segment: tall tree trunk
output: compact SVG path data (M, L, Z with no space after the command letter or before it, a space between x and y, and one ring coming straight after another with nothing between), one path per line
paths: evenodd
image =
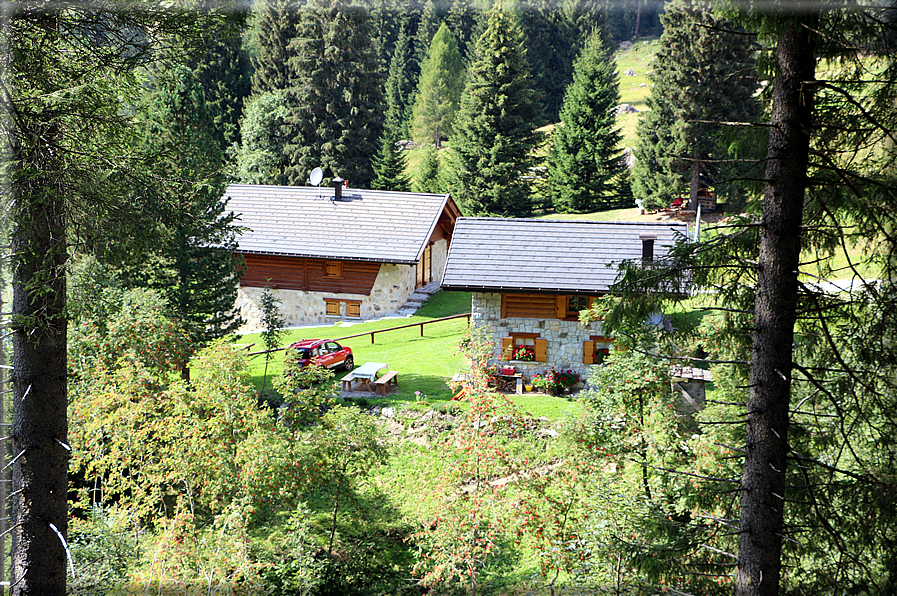
M35 130L18 130L19 135L28 135L16 157L21 170L14 176L15 208L12 247L17 260L13 279L13 432L13 513L11 594L16 595L64 596L66 580L66 554L60 535L65 536L67 528L67 468L68 464L66 357L66 284L64 268L66 262L64 196L55 186L53 168L45 162L57 159L50 148L40 146L45 138L51 138L59 132L42 126Z
M779 71L775 82L768 153L767 180L763 210L747 415L746 454L742 480L741 523L737 564L737 596L779 595L785 499L785 473L788 444L789 409L793 335L797 308L797 274L801 245L801 226L809 152L809 128L811 124L814 96L815 50L809 33L813 23L792 22L778 39L777 56Z
M697 151L695 151L692 156L692 161L690 183L690 189L688 205L688 209L691 210L696 211L698 207L698 191L700 187L700 178L702 162L700 160L703 156Z

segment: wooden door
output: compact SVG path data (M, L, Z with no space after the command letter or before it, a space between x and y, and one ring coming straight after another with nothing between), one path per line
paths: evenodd
M432 273L432 256L431 245L428 244L421 259L417 265L416 276L416 287L419 288L429 283L433 280Z

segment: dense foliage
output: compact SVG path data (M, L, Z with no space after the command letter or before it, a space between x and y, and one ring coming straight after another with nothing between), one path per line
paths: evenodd
M533 175L531 169L536 163L534 152L543 137L536 129L541 123L541 105L531 84L529 66L526 58L521 32L511 17L499 5L491 11L486 30L478 40L475 60L470 68L454 133L451 139L455 182L452 188L452 195L466 215L526 216L531 212L531 187L524 177Z
M647 103L650 109L639 122L633 186L634 195L645 207L660 208L668 206L675 197L689 191L689 209L696 209L699 189L713 186L717 193L734 197L737 191L731 183L751 170L731 160L757 158L763 146L763 134L745 134L748 125L759 123L760 105L755 96L758 86L755 51L752 36L734 29L734 25L713 15L710 4L675 0L669 3L661 19L664 24L661 46L652 63L650 76L653 86ZM732 122L741 127L738 134L731 131Z
M560 114L560 120L551 137L551 145L547 161L548 175L548 193L557 212L591 212L621 205L617 180L625 167L620 146L621 137L616 120L616 109L619 103L619 83L614 59L601 36L596 33L589 37L574 65L573 81L567 88Z

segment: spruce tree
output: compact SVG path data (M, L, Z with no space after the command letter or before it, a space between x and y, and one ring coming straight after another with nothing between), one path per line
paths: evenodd
M534 151L543 137L536 129L541 125L541 107L532 88L521 32L509 15L497 5L490 12L487 28L477 43L476 59L470 68L452 141L453 171L452 193L466 215L525 216L531 214L531 187L526 180L536 162Z
M307 8L303 10L298 36L291 45L297 54L291 59L291 78L288 96L289 113L285 119L286 151L290 164L285 171L288 184L302 185L313 167L322 167L332 176L338 175L360 187L369 186L374 177L372 160L378 149L383 122L382 74L373 43L374 38L369 10L337 2L326 8Z
M446 16L446 23L456 37L459 51L465 63L469 61L475 49L475 41L481 33L484 25L483 12L478 10L473 0L454 0Z
M246 26L247 10L235 8L232 12L232 19L207 32L209 44L205 52L191 66L204 89L208 109L212 117L215 135L223 152L240 141L240 119L243 113L245 99L249 96L251 89L250 75L251 71L250 58L243 48L242 33Z
M544 117L551 122L557 121L565 90L572 78L572 66L578 50L579 36L566 16L562 5L554 0L530 0L522 4L518 19L524 35L528 60L531 67L533 86L539 93L543 105Z
M415 86L413 82L414 78L413 65L411 54L411 41L407 32L407 26L404 21L399 31L392 58L390 62L385 88L385 96L386 108L384 128L384 134L392 143L410 137L409 124L411 118L412 98Z
M299 8L297 0L265 0L256 25L256 35L257 53L252 59L254 71L252 77L252 89L254 93L284 89L289 85L290 78L289 63L293 55L289 45L296 36L299 16Z
M435 6L433 0L426 0L419 17L415 34L414 47L415 60L418 66L422 65L427 55L432 40L441 23L441 19L438 14Z
M166 296L173 311L182 321L196 346L232 333L243 321L233 312L241 268L233 256L236 250L234 214L226 211L225 180L222 170L222 154L214 133L211 115L207 108L201 84L187 68L177 67L160 75L156 81L157 90L148 107L142 151L153 164L156 175L156 183L142 189L143 199L156 206L159 225L158 235L138 263L133 264L128 274L131 284L158 289Z
M106 241L121 241L148 231L144 205L127 196L123 187L145 173L128 149L134 125L133 106L140 83L136 71L159 57L158 49L175 38L186 55L198 47L199 32L214 26L221 15L213 5L201 13L164 9L156 2L136 1L125 10L117 3L92 3L90 7L49 3L18 3L4 13L3 85L4 199L11 224L9 256L13 273L10 333L13 348L12 385L13 421L7 432L15 458L7 464L12 469L11 500L9 588L17 596L64 596L69 569L66 542L71 511L68 500L69 433L68 414L66 271L72 249L87 251Z
M421 67L421 73L413 109L413 128L415 140L419 143L433 142L435 148L440 148L443 137L447 137L451 133L452 124L457 112L464 87L464 67L454 36L447 26L443 23L433 38L429 51Z
M557 212L587 212L618 206L619 200L614 195L615 190L613 181L625 166L622 162L622 152L619 146L622 136L616 125L615 109L620 97L616 64L611 51L596 31L589 38L574 65L573 81L567 89L560 115L560 123L552 134L548 162L549 195Z
M409 191L411 182L405 172L406 166L406 160L403 151L395 149L395 145L385 134L381 141L381 148L374 160L375 177L370 186L374 189L392 191Z
M751 37L734 32L731 25L713 16L708 6L684 0L674 0L667 7L663 20L665 29L661 39L661 47L652 64L652 92L646 103L650 109L639 121L633 188L635 196L647 206L664 207L682 190L690 189L689 207L697 208L697 191L701 185L714 182L717 192L726 192L725 181L739 173L719 167L719 160L727 158L727 148L718 141L724 131L723 121L756 122L760 115L759 105L754 96L757 80Z

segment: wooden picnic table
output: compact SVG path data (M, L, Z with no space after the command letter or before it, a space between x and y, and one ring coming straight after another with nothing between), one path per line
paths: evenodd
M342 380L342 384L343 390L347 390L351 388L351 381L358 380L365 389L370 392L375 392L371 385L376 379L377 375L380 371L388 368L387 363L368 362L359 367L347 375Z

